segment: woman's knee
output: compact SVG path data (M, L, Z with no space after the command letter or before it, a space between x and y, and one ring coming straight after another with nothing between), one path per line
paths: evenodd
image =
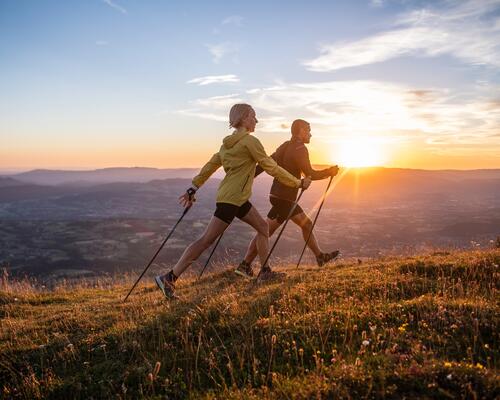
M194 246L199 247L205 249L209 247L213 242L214 240L207 236L202 236L193 243Z
M264 220L262 220L256 227L258 234L265 237L269 238L269 227L268 223Z

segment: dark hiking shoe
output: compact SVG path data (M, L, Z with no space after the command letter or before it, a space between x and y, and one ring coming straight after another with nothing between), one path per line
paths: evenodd
M177 299L178 297L175 293L175 286L173 280L169 278L169 274L166 275L156 276L155 281L157 285L167 299Z
M317 257L316 258L318 266L320 266L320 267L333 260L339 256L340 252L341 251L337 250L329 253L322 253Z
M268 267L267 267L262 270L261 271L259 277L259 281L266 281L283 280L286 276L286 274L281 272L277 272L272 270Z
M253 271L251 265L247 263L247 262L243 260L234 271L237 274L243 277L248 278L252 278L253 276Z

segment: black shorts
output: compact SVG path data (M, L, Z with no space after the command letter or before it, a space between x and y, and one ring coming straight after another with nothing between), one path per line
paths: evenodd
M288 216L294 204L294 202L287 200L282 199L271 196L270 200L272 207L267 216L269 219L274 220L276 219L279 223L283 223ZM290 218L301 213L303 213L303 209L297 204Z
M245 203L239 206L233 204L225 203L220 202L216 203L216 209L214 215L215 216L228 224L232 222L235 217L241 219L245 217L252 207L252 204L247 200Z

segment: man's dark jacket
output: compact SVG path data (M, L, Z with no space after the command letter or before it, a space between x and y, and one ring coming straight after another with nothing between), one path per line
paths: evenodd
M319 170L314 170L311 165L308 151L304 143L296 138L290 140L285 142L277 148L275 152L271 156L277 163L280 166L289 172L297 178L301 179L301 174L311 177L312 180L319 180L324 179L330 176L330 168ZM296 200L298 189L287 186L281 183L275 177L271 188L270 195L286 200L294 202ZM263 172L262 168L257 166L255 176Z

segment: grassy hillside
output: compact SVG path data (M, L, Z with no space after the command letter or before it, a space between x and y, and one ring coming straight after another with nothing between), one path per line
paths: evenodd
M28 282L10 282L4 277L0 294L0 397L17 398L207 398L259 399L266 398L494 398L500 396L499 363L500 309L499 305L500 249L479 252L443 253L412 258L398 258L359 263L339 263L325 268L280 266L290 274L284 282L254 285L229 272L207 276L199 281L182 279L179 285L180 301L166 302L148 278L125 305L121 301L131 282L86 284L75 287L66 284L51 292L36 291Z

